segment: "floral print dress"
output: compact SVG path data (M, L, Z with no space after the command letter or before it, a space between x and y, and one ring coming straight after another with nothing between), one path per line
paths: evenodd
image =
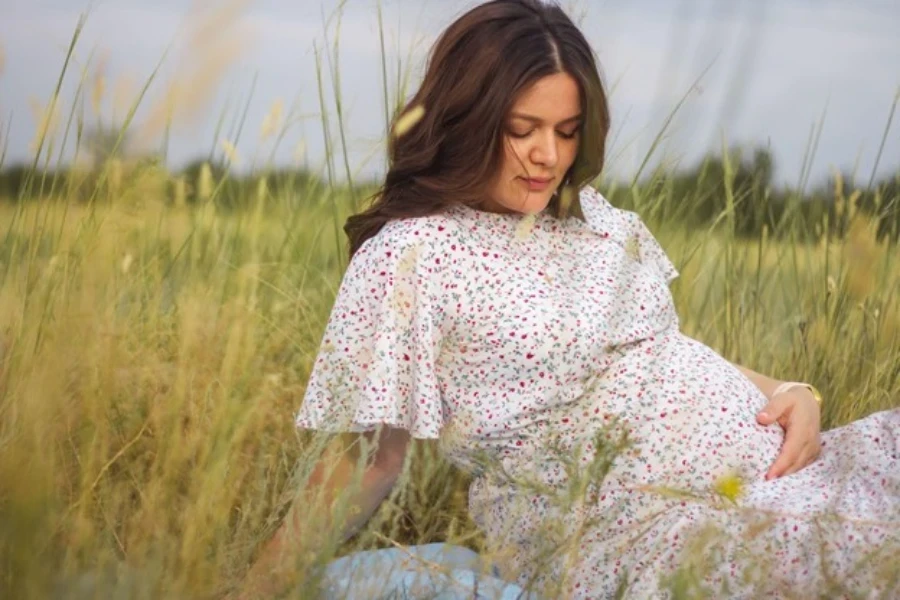
M447 458L474 476L469 493L470 513L495 549L506 578L557 596L604 599L622 590L631 597L666 597L666 589L689 582L716 595L735 597L801 597L840 583L847 595L888 594L880 582L900 550L900 410L884 411L822 434L823 450L816 462L791 475L765 482L764 474L777 457L785 435L780 425L762 426L755 419L767 398L737 368L707 346L682 334L668 285L679 273L636 213L615 208L589 185L578 195L585 218L558 219L545 212L529 217L455 206L438 215L392 221L360 247L343 277L297 419L297 426L337 431L368 431L381 424L407 429L413 437L437 439ZM743 494L729 502L712 492L717 481L743 480ZM623 432L629 441L611 462L602 462ZM605 463L599 481L584 480L584 474Z

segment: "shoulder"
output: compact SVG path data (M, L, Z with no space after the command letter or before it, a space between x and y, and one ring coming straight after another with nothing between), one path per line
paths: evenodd
M594 187L590 185L585 185L579 192L579 201L587 219L588 213L592 215L596 214L599 215L605 213L614 211L615 207Z
M391 220L375 235L365 241L357 251L351 262L372 264L393 265L401 264L407 266L418 264L427 266L429 273L442 270L448 261L451 250L457 240L460 224L445 214L436 214L423 217L413 217Z
M598 228L605 229L616 222L614 220L611 224L610 219L617 219L621 211L610 203L597 189L590 185L585 185L579 192L579 201L584 218L587 224L593 228Z
M443 250L445 245L455 241L460 227L459 223L443 213L421 217L411 217L392 220L385 224L380 231L369 239L360 248L358 252L380 250L406 250L412 248L428 251L438 251Z

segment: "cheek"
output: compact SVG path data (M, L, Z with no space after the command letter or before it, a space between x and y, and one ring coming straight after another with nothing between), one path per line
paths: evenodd
M528 153L524 143L519 140L511 140L507 146L505 146L504 161L503 167L504 171L518 173L522 171L522 165L527 164L526 160Z

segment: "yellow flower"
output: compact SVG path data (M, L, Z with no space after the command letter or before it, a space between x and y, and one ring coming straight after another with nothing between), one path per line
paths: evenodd
M714 492L719 496L735 503L744 493L744 482L740 475L734 474L729 474L720 477L714 482L713 487Z

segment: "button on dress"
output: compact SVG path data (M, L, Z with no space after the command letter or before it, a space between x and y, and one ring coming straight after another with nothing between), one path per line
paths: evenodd
M900 409L884 411L822 433L822 453L814 463L793 474L766 482L763 477L778 455L785 436L781 425L762 426L755 417L768 400L748 378L710 347L683 334L668 285L679 273L638 215L615 207L588 185L578 195L585 218L493 213L458 205L433 216L392 220L361 246L349 264L330 315L296 422L299 427L334 431L370 431L380 424L406 429L416 438L437 439L448 460L473 475L468 507L510 581L574 598L607 598L624 589L629 598L665 597L678 569L691 571L696 588L731 597L798 597L840 582L847 594L894 594L879 583L900 551ZM624 434L628 442L595 480L585 478ZM742 481L742 494L729 501L716 488L723 481Z

